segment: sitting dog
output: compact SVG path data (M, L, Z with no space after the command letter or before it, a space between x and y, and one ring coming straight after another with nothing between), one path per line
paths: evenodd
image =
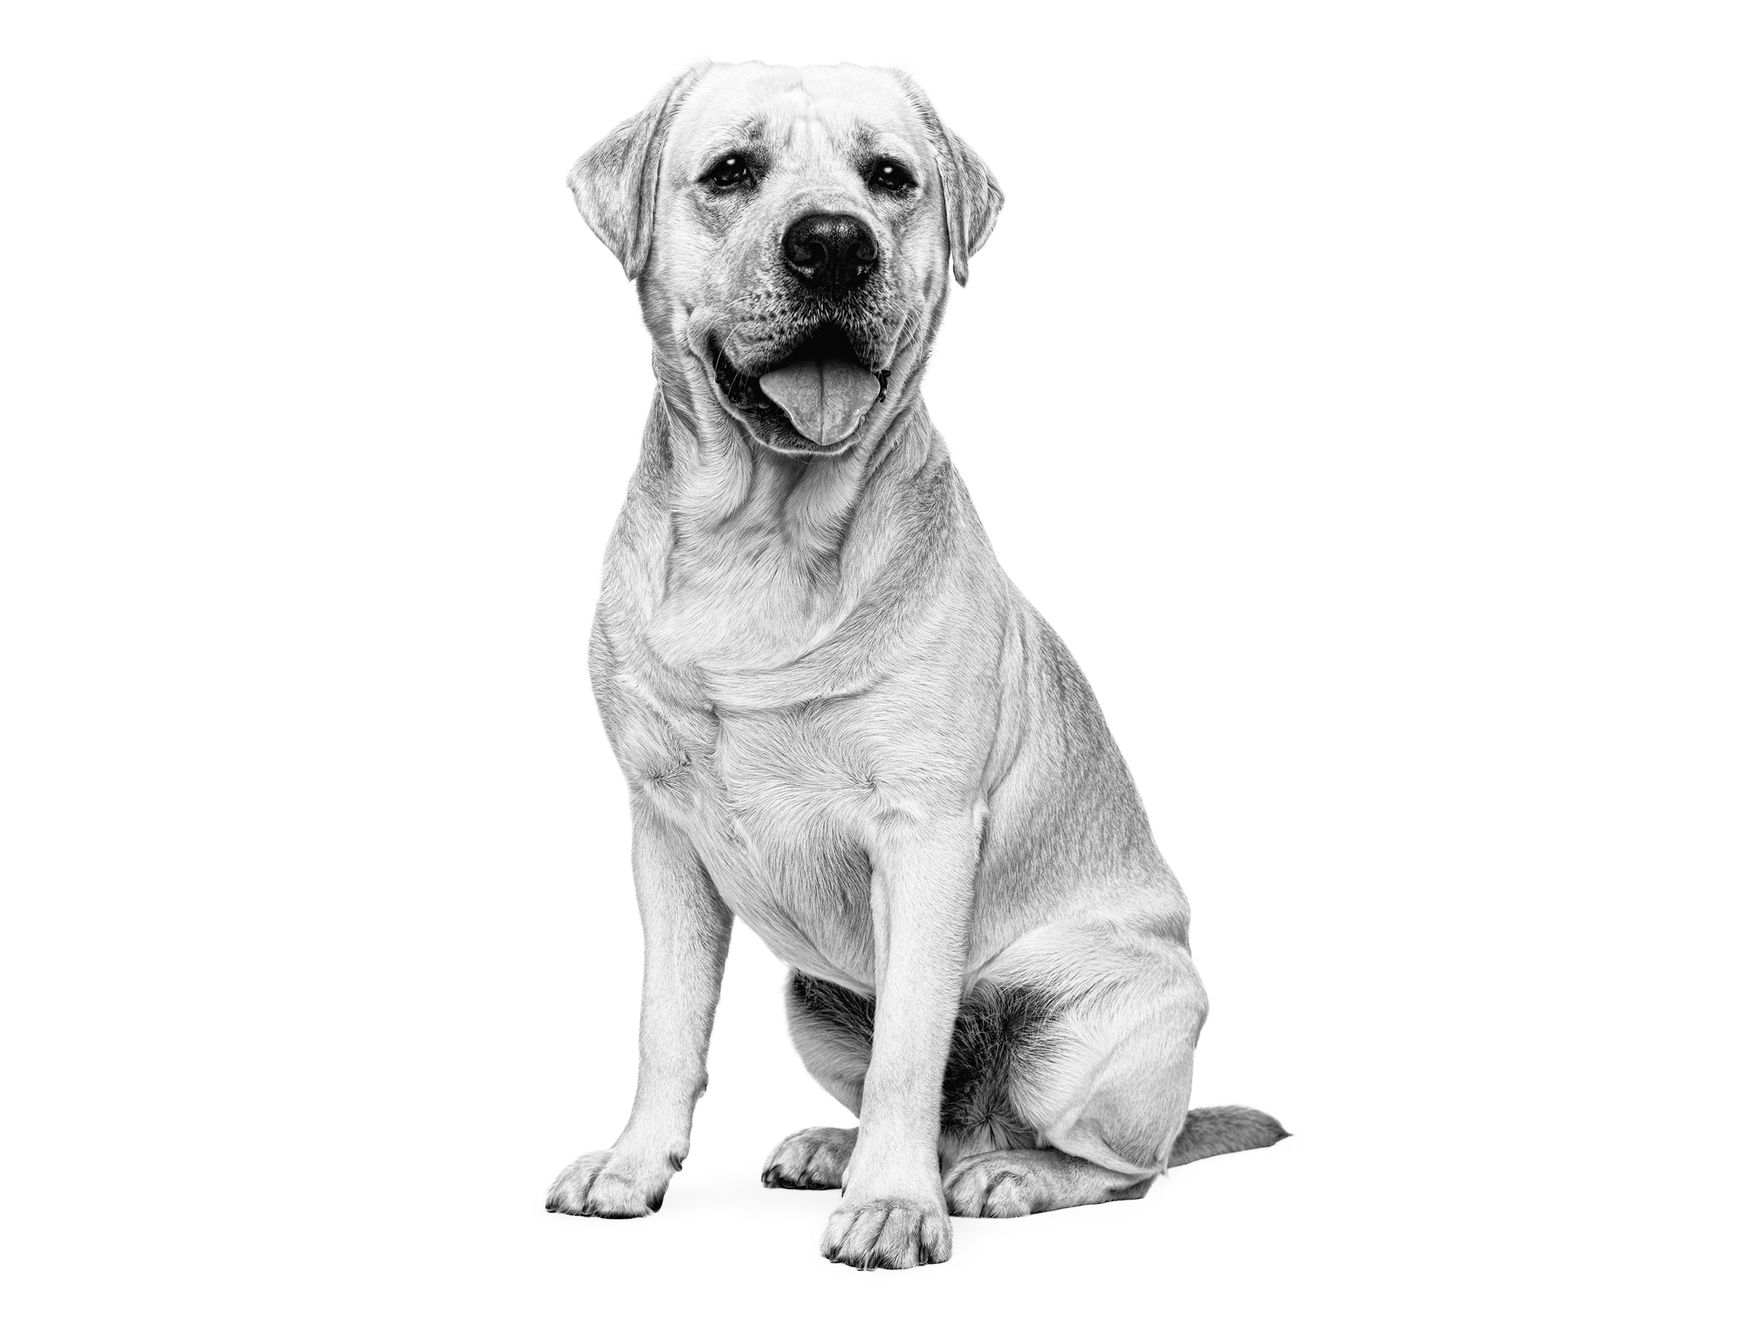
M826 1257L863 1268L902 1268L949 1258L950 1215L1011 1216L1139 1196L1172 1164L1273 1143L1286 1134L1269 1115L1239 1107L1188 1110L1194 1050L1208 1005L1187 947L1188 902L1154 844L1146 815L1091 690L1064 645L1003 573L918 391L952 279L962 284L1003 203L988 169L902 74L843 65L798 69L748 64L695 67L578 161L569 181L585 219L636 282L658 382L637 469L608 550L590 651L594 689L632 800L634 873L645 939L639 1074L630 1121L612 1148L580 1157L554 1181L547 1208L575 1215L629 1218L657 1209L686 1152L735 914L791 968L784 991L791 1034L810 1073L856 1116L857 1129L811 1128L783 1139L762 1174L768 1187L844 1189L821 1242Z

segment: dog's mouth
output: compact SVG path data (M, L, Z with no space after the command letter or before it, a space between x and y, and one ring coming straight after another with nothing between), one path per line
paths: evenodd
M772 448L805 453L837 451L851 439L875 403L884 396L889 372L872 368L839 326L822 324L785 355L751 373L741 372L715 342L710 343L716 385L728 403L755 423L754 430ZM784 432L777 437L766 436L764 422Z

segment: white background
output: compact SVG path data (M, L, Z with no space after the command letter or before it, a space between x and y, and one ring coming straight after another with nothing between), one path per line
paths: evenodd
M1745 5L1597 3L975 7L869 4L19 6L3 32L4 473L0 475L5 876L2 1299L14 1316L894 1314L1752 1315L1756 821L1756 466L1760 264L1755 30ZM584 655L601 551L635 456L651 378L633 294L561 185L574 156L702 56L895 63L912 70L1004 184L1009 204L951 308L926 393L1005 564L1085 663L1196 909L1195 949L1215 1006L1199 1057L1197 1101L1261 1105L1296 1133L1280 1147L1177 1170L1144 1201L1005 1222L957 1222L951 1264L891 1277L831 1268L815 1249L835 1196L762 1190L757 1174L781 1135L840 1115L794 1060L781 1026L781 967L743 930L736 941L691 1160L657 1219L609 1224L543 1214L544 1189L567 1159L616 1137L632 1086L638 957L622 788L590 701Z

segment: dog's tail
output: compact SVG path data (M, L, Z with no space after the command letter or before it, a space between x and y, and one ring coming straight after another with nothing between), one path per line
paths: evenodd
M1174 1145L1169 1162L1170 1168L1212 1156L1271 1146L1290 1135L1276 1119L1258 1110L1240 1106L1221 1106L1189 1110L1183 1127Z

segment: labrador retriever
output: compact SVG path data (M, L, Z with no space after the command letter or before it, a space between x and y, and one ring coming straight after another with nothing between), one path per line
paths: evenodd
M949 1258L951 1215L1003 1217L1141 1196L1170 1165L1274 1143L1287 1134L1269 1115L1239 1107L1188 1109L1194 1050L1208 1005L1188 949L1188 902L1153 841L1147 817L1091 690L1061 641L1001 570L919 389L949 291L989 236L1004 198L990 172L905 75L845 65L800 69L744 64L693 67L578 161L569 180L584 218L635 280L658 381L636 472L607 552L590 653L594 692L629 789L645 954L636 1094L629 1122L611 1149L581 1156L554 1180L547 1208L574 1215L627 1218L655 1211L685 1158L734 916L744 920L790 968L784 992L790 1032L810 1073L860 1120L856 1128L810 1128L783 1139L762 1173L768 1187L843 1189L821 1243L827 1258L863 1268L902 1268Z

